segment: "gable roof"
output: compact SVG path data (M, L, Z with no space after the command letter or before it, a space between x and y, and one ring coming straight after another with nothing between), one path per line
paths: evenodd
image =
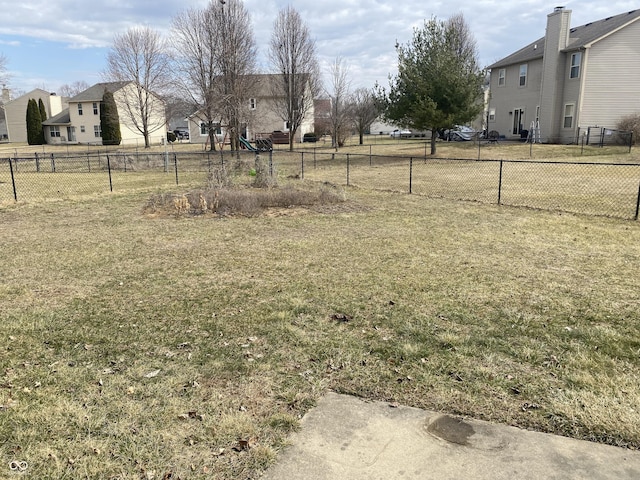
M94 102L102 101L103 95L106 90L113 93L119 90L131 82L127 81L120 81L118 82L111 82L99 83L94 85L75 96L69 99L69 103Z
M56 115L42 122L42 125L67 125L71 123L70 117L69 108L66 108Z
M586 24L578 27L570 28L570 34L567 46L563 51L564 52L575 50L585 47L631 22L640 19L640 9L636 9L631 11ZM542 37L519 50L487 67L490 69L507 66L518 63L523 63L543 57L545 41L545 37Z
M55 95L49 92L39 88L37 88L31 91L11 100L4 104L6 106L16 103L25 97L33 98L34 97L38 98L39 97L45 97Z

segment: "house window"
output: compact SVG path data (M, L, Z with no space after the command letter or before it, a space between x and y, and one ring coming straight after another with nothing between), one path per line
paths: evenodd
M99 113L98 107L98 103L97 102L93 102L93 113L94 115L98 115Z
M489 110L489 114L488 117L489 121L495 121L495 112L496 114L495 108L493 108Z
M256 100L255 98L251 98L249 102L250 106L249 105L250 110L255 110L256 108Z
M208 135L208 128L207 123L201 121L200 126L200 133L203 137L204 136ZM215 135L219 135L223 132L221 130L221 126L218 122L213 124L214 130Z
M51 126L49 127L50 131L50 137L52 138L56 137L60 137L60 131L59 126Z
M81 133L85 133L85 126L83 125L81 125L80 128Z
M506 71L503 67L503 69L499 69L498 76L498 86L504 86L506 81Z
M564 108L564 128L572 128L573 126L574 108L574 104L566 104Z
M522 64L524 65L520 65L519 74L519 86L526 86L527 74L527 64Z
M78 115L83 115L83 107L82 103L78 103Z
M580 72L581 56L581 52L578 52L571 55L571 59L570 78L579 78Z
M101 127L100 125L94 125L94 135L97 139L98 138L102 136Z

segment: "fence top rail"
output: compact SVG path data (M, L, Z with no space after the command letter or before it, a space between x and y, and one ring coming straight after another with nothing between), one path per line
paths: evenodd
M468 158L419 156L421 155L409 156L383 155L377 154L360 153L338 152L322 152L320 158L342 159L351 158L373 158L403 161L415 160L428 161L433 160L442 161L461 162L512 163L547 164L584 165L623 166L640 166L640 163L603 162L583 161L557 160L510 159L480 159ZM288 153L294 153L301 154L314 152L302 151L298 150L293 152L285 152Z

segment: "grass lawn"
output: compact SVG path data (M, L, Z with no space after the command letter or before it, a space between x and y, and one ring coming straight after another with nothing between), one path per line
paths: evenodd
M274 461L301 417L327 389L632 448L640 448L640 302L637 267L640 262L640 223L350 189L345 203L325 207L282 209L257 217L148 215L142 211L154 191L137 187L129 192L0 205L0 310L3 326L0 362L0 478L9 475L10 461L26 461L28 478L78 478L161 479L170 473L176 478L253 478Z

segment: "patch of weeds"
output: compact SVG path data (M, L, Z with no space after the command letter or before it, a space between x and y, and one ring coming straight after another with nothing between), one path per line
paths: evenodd
M143 210L146 214L172 214L177 216L190 215L202 215L208 213L224 216L246 216L251 217L259 215L269 209L289 209L297 207L307 207L342 203L346 201L344 192L335 188L329 188L325 186L300 188L289 185L282 187L267 185L268 188L232 187L222 187L194 190L184 194L155 194L147 202ZM256 183L270 183L263 179L271 177L257 172L256 177ZM216 177L212 183L216 183L220 178Z

